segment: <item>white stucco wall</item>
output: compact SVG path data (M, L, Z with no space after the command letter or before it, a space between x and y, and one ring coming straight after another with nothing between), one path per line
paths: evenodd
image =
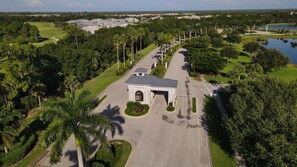
M152 104L154 95L155 94L151 91L164 91L168 92L168 103L172 102L173 104L173 106L175 106L176 94L176 88L158 87L151 87L148 85L128 85L129 97L129 101L135 101L135 94L137 91L141 91L143 94L143 101L139 103L144 104L146 104L150 106Z

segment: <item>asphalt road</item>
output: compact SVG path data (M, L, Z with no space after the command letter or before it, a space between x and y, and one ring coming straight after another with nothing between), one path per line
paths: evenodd
M185 50L180 49L174 56L164 77L178 80L177 96L177 106L175 111L171 113L166 111L166 103L163 95L157 95L155 98L148 117L144 127L142 135L139 142L136 147L135 152L131 159L133 159L131 166L136 167L182 167L180 166L189 167L207 167L211 166L211 162L209 150L208 138L207 133L201 121L203 115L202 110L202 103L198 103L198 112L194 114L192 113L191 102L192 97L203 98L203 93L195 93L191 84L191 81L186 70L184 56ZM204 87L200 85L205 92Z
M178 80L177 99L177 103L176 110L171 113L167 112L164 96L160 95L156 96L149 112L146 116L138 118L132 118L124 115L125 106L128 101L128 94L127 87L124 83L136 69L141 67L149 69L148 74L152 65L157 60L153 57L157 53L157 48L141 60L129 73L119 80L112 84L99 95L99 97L107 95L106 99L95 109L96 113L103 113L120 126L114 134L108 133L108 139L124 139L128 141L132 144L133 149L126 166L141 167L178 167L182 166L187 167L208 167L212 166L209 148L208 138L205 123L205 119L203 111L203 98L210 93L205 83L192 80L186 71L184 57L185 50L181 49L174 55L167 71L165 77ZM73 137L67 143L63 151L63 156L60 163L54 165L63 167L76 165L76 150ZM190 100L195 96L197 100L197 113L192 113ZM49 166L49 154L38 163L39 166Z

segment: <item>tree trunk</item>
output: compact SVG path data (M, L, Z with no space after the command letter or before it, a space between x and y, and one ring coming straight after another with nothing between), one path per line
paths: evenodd
M134 41L132 39L131 46L131 56L132 54L131 59L132 63L134 60Z
M161 59L163 65L163 46L162 44L160 49L161 51Z
M119 61L119 45L117 45L117 67L119 72L119 67L120 69L119 64L120 66Z
M125 66L125 53L126 55L125 50L125 45L123 45L123 56L124 68Z
M189 31L189 37L191 40L192 36L192 31Z
M75 37L76 41L76 46L78 50L78 43L77 34Z
M140 37L140 50L142 50L142 37Z
M4 99L5 105L7 108L8 104L8 100L4 90L2 86L0 86L2 94Z
M76 146L77 150L77 155L78 163L78 167L84 167L83 159L82 150L81 152L81 147L80 146Z
M41 98L38 94L38 98L39 108L41 108Z
M6 147L5 145L4 148L5 152L7 155L8 151Z
M184 42L186 38L185 32L184 33Z

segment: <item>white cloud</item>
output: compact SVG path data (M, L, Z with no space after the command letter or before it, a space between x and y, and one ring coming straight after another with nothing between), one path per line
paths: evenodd
M90 3L84 3L74 2L70 2L72 3L68 3L67 6L67 7L72 8L83 8L87 7L90 8L94 6Z
M37 6L41 6L42 4L41 0L26 0L25 2L25 6L33 7Z

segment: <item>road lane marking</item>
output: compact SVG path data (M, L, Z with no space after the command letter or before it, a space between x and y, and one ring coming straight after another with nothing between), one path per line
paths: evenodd
M150 167L152 166L154 159L154 155L156 154L153 154L152 157L150 165Z
M209 92L212 97L212 93L209 89L205 84L203 81L202 83Z

